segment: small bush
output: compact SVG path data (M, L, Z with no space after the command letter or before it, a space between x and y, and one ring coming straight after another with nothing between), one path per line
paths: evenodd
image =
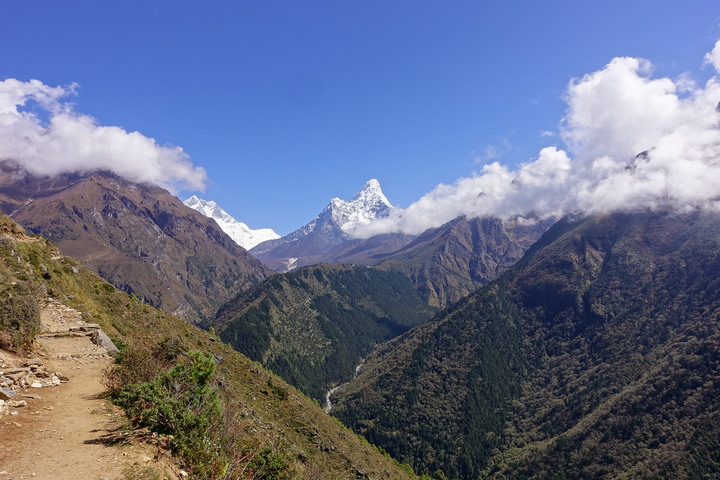
M108 389L111 396L115 398L119 395L122 390L131 385L150 382L157 378L162 372L169 369L172 365L168 360L158 355L156 349L152 349L144 345L139 345L132 348L124 348L116 358L116 363L109 368L105 373L103 383Z
M16 351L29 349L40 328L40 307L32 288L27 282L18 282L9 285L0 292L0 331L4 332L0 339L6 345L0 345L0 347L11 349Z
M115 403L123 407L134 424L160 434L173 436L169 446L184 462L195 478L219 480L223 479L288 480L296 478L295 471L286 457L276 452L268 440L259 438L244 422L227 415L219 398L219 391L213 384L216 363L212 355L199 351L183 352L179 339L168 339L153 347L143 346L125 349L113 367L107 371L105 382ZM283 391L277 395L288 394L282 387L275 387Z
M152 380L128 385L121 389L116 398L116 402L125 409L133 422L140 426L149 427L152 432L174 436L170 444L173 451L188 462L201 468L213 458L212 445L206 441L206 432L211 425L219 420L222 411L217 389L209 384L215 369L215 362L209 354L193 350L189 355L189 363L177 363L168 371L162 372Z

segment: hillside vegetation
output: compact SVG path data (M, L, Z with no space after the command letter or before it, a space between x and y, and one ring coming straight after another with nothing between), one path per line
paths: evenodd
M177 432L170 444L196 478L304 478L308 479L381 478L406 479L414 477L395 462L331 418L311 401L292 387L209 334L176 317L168 315L120 292L73 259L63 256L55 246L40 237L28 237L8 217L0 218L0 284L7 300L9 291L22 290L19 301L9 302L11 311L27 312L18 324L7 320L16 317L3 310L0 333L7 348L32 349L36 325L35 306L49 295L82 312L84 320L99 324L122 349L120 362L109 379L110 386L135 422L162 433ZM225 444L212 444L213 440L223 440Z
M408 279L400 273L381 271L361 266L319 265L272 277L259 286L237 297L222 308L213 324L222 339L251 358L260 362L287 381L318 401L324 401L326 392L334 385L351 379L360 360L379 344L399 335L429 318L432 311L420 297Z
M334 414L372 441L422 472L442 469L449 478L520 478L543 479L576 478L714 478L720 468L720 269L720 215L705 213L679 215L640 213L558 222L515 267L474 294L384 347L369 359L358 377L337 393Z

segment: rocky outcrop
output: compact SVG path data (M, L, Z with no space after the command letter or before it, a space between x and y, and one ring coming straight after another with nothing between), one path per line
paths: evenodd
M119 350L115 345L107 334L96 324L87 324L82 326L70 328L70 331L86 332L92 342L93 343L106 350L109 355L115 356L121 352Z

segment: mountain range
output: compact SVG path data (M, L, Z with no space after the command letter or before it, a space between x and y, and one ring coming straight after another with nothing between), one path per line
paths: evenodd
M272 269L283 272L307 265L333 261L332 257L337 255L337 247L353 239L352 233L359 226L366 225L376 218L383 218L389 215L393 207L383 193L379 182L375 179L370 179L350 202L334 197L318 216L299 229L279 239L266 241L251 249L251 253ZM336 254L328 254L335 248Z
M220 357L226 398L275 436L303 446L298 449L273 440L272 444L312 478L409 478L397 464L406 463L435 479L508 478L714 478L720 464L720 318L720 215L712 212L642 212L567 217L556 222L460 217L416 236L395 233L355 239L356 227L391 214L393 207L373 179L350 202L334 198L317 217L291 235L258 243L250 254L221 229L232 224L216 204L197 199L195 211L159 186L133 183L107 171L69 173L50 178L33 176L11 162L0 162L0 208L32 233L45 236L22 245L4 239L5 265L23 270L3 276L5 300L50 294L81 305L122 342L162 344L169 337L187 349L205 345ZM319 409L299 407L311 403L299 392L262 369L264 365L319 402L331 387L332 414L398 461L385 462L375 449L339 431ZM32 335L32 330L5 333L16 326L7 315L1 319L2 343ZM215 330L208 334L154 309L153 305ZM65 255L73 255L129 296L87 273ZM251 363L218 340L224 340L262 365ZM21 237L9 220L0 232ZM71 288L78 270L87 281ZM352 452L363 452L364 464Z
M110 172L100 171L66 174L51 178L33 176L11 162L1 162L0 167L0 210L8 214L30 232L42 235L58 245L65 254L76 257L118 288L135 295L145 302L195 322L211 317L224 302L273 274L222 231L216 222L185 206L177 198L158 186L130 182Z
M372 179L348 202L334 198L317 217L300 229L282 238L262 243L251 249L251 253L270 267L281 272L307 265L334 263L374 266L386 271L397 271L408 277L430 307L444 307L462 298L493 278L517 261L551 224L553 220L519 222L515 220L501 220L497 218L471 218L459 217L439 227L429 229L418 236L399 233L380 234L366 239L352 237L357 225L366 225L374 219L387 217L394 208L384 195L378 180Z
M189 457L175 458L172 477L205 480L224 478L305 479L325 480L371 478L410 480L417 477L330 417L310 400L276 376L219 341L217 337L190 324L186 321L149 306L114 288L76 259L66 256L52 243L41 237L28 235L6 215L0 215L0 351L6 376L11 374L8 358L27 359L41 354L33 340L40 327L40 309L48 300L77 310L84 320L101 327L121 349L117 363L106 373L106 386L128 392L137 387L150 396L160 382L151 383L148 373L157 372L174 365L170 372L185 371L191 358L205 358L214 368L211 382L202 389L194 389L190 402L212 391L219 401L213 423L202 425L204 408L195 403L168 398L155 398L150 407L167 414L167 404L175 400L184 416L173 417L171 421L184 420L174 435L158 434L155 424L137 429L138 418L129 415L120 431L106 431L106 415L91 414L103 428L94 431L102 445L120 444L130 451L132 438L152 439L154 452L167 463L170 455L199 437L191 454L198 455L203 448L212 454L189 463ZM25 393L27 401L18 402L22 410L15 423L49 430L54 427L44 415L36 415L28 410L37 408L38 389L31 389L35 394ZM123 478L169 478L149 468L149 463L128 465ZM62 384L41 397L76 406L81 399L64 392ZM179 395L191 380L186 376L174 379L172 394ZM42 438L64 454L66 448L58 444L58 436L46 435ZM58 463L59 473L85 478L84 472L72 471ZM81 358L74 369L99 367L94 362ZM8 379L0 373L2 397L13 392L6 387ZM218 437L233 440L227 444L213 443ZM7 355L8 346L23 356ZM14 452L1 452L12 461ZM70 382L76 381L75 372L69 372ZM12 402L2 401L5 411ZM100 455L94 461L109 462ZM16 368L22 373L31 369Z

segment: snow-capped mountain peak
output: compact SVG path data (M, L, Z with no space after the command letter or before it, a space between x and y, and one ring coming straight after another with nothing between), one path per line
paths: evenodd
M375 219L387 216L393 207L383 193L379 182L375 179L370 179L354 197L352 201L344 201L338 198L333 198L326 209L329 209L333 222L345 233L350 234L360 225L366 225Z
M350 202L334 197L321 212L307 224L280 239L266 242L255 247L250 253L277 271L284 271L301 266L316 263L337 246L354 239L354 233L358 226L370 224L374 219L388 217L394 208L383 193L379 182L375 179L370 179Z
M187 206L216 221L223 231L227 234L239 245L248 250L257 245L268 240L280 238L280 236L271 229L267 228L254 230L249 228L246 224L238 221L218 206L216 202L201 199L194 195L182 202Z
M365 184L361 190L353 197L353 201L364 200L362 201L373 200L378 200L387 205L388 206L392 206L388 200L385 196L380 185L379 181L376 179L369 179Z

